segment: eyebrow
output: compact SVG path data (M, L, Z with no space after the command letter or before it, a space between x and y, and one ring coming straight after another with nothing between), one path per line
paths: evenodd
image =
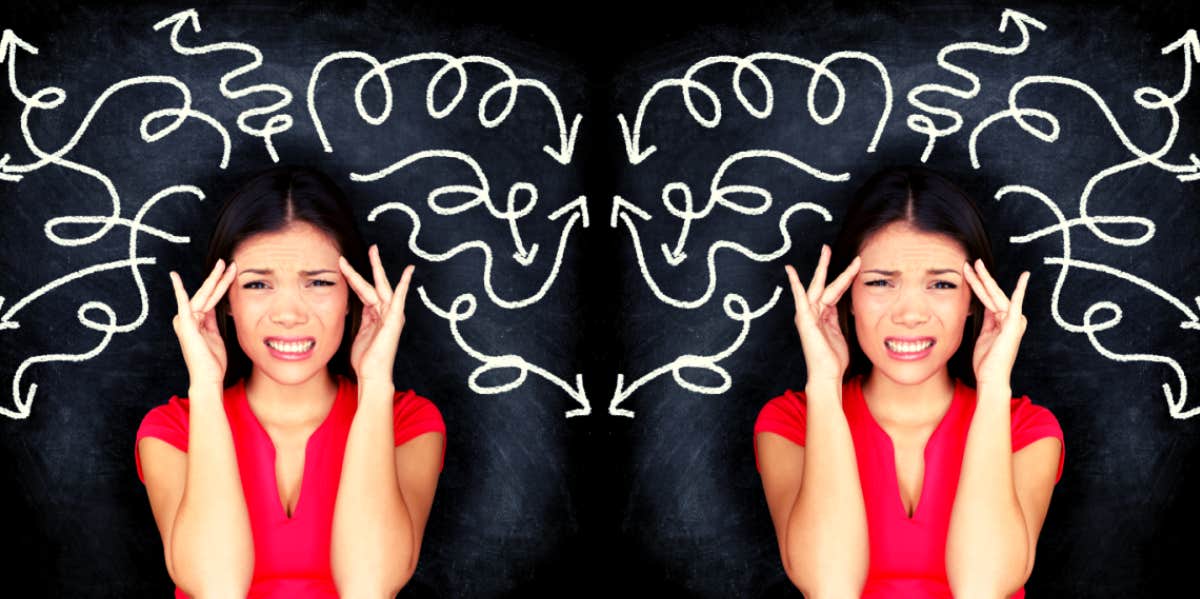
M238 275L239 277L245 274L256 274L269 275L275 272L271 269L264 269L260 268L258 269L244 269L240 271ZM299 271L302 275L309 276L326 273L330 273L337 274L336 271L328 269L322 269L318 270Z
M940 269L929 269L925 272L930 275L957 274L961 276L961 274L957 269L945 268ZM895 276L899 274L899 271L894 270L871 269L862 272L865 273L877 273L886 276Z

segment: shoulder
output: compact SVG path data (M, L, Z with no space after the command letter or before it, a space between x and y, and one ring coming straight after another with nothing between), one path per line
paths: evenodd
M769 400L760 410L756 422L756 431L760 426L764 426L776 421L798 421L803 422L806 412L806 398L804 392L786 389L783 393Z
M756 419L753 432L756 436L760 433L769 432L779 434L800 445L804 445L806 426L806 400L804 392L787 389L782 394L771 399L761 408Z
M1010 400L1012 424L1013 431L1039 431L1053 434L1061 438L1062 431L1057 418L1047 407L1033 403L1029 396L1025 395L1018 398L1014 398Z
M189 399L172 396L167 402L153 408L143 417L137 433L139 439L144 436L154 436L162 438L164 433L169 434L182 431L186 442L186 433L188 429L189 407ZM171 437L164 440L172 441Z
M1065 461L1065 443L1063 431L1055 415L1045 406L1034 404L1028 396L1011 399L1011 431L1012 449L1014 453L1037 441L1048 437L1058 439L1060 443L1060 447L1057 471L1055 478L1056 483L1061 478Z
M404 391L396 391L393 400L393 412L398 444L407 439L425 432L436 431L445 434L445 425L440 411L432 401L425 397L416 393L412 388Z

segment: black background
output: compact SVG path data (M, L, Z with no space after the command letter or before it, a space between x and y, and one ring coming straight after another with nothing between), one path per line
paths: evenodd
M634 593L702 597L799 596L783 574L752 454L751 429L759 408L784 389L804 387L803 363L787 290L722 366L733 382L723 394L693 393L664 373L621 403L633 419L607 414L618 372L629 382L683 354L712 354L729 346L739 329L720 308L723 295L734 291L758 308L786 281L781 265L793 262L807 281L820 243L832 241L852 188L883 165L918 162L925 139L905 126L908 90L923 83L966 84L936 65L938 49L961 40L1011 46L1019 36L996 31L1003 8L1018 9L1048 25L1019 57L956 53L950 60L981 75L982 91L971 101L931 93L922 99L963 113L964 130L938 141L928 163L964 186L982 205L1003 286L1010 290L1021 270L1033 272L1025 308L1030 322L1014 372L1013 391L1053 410L1066 433L1066 467L1046 520L1028 590L1031 596L1174 596L1188 587L1200 492L1189 466L1197 453L1193 421L1171 418L1161 385L1180 395L1175 371L1160 362L1110 360L1052 318L1052 293L1060 268L1042 259L1061 255L1061 234L1018 244L1010 239L1054 223L1047 209L1028 197L992 198L1004 184L1036 186L1073 218L1086 181L1100 170L1130 158L1095 105L1078 91L1043 87L1024 91L1023 104L1054 112L1063 127L1057 143L1040 142L1005 120L982 134L979 170L971 167L965 143L972 127L1005 105L1008 88L1027 75L1062 75L1095 87L1137 145L1156 149L1167 135L1168 119L1134 105L1132 91L1147 84L1174 95L1181 83L1181 55L1159 52L1199 22L1183 3L1113 6L947 2L814 5L744 2L722 8L618 2L566 7L442 4L236 3L143 4L131 8L41 2L10 4L0 23L40 50L17 58L17 85L26 96L49 85L65 88L68 100L56 111L35 111L30 124L42 149L61 148L103 89L129 76L171 74L193 89L195 108L213 114L233 137L229 168L219 169L220 143L212 129L195 121L150 145L136 131L145 113L178 104L178 94L160 86L125 91L99 112L69 159L103 171L117 187L125 219L168 184L196 184L207 199L173 195L152 209L145 222L191 241L178 244L141 233L138 252L157 261L139 269L149 297L145 322L88 360L35 363L22 373L19 394L38 384L28 419L1 419L5 578L23 596L167 596L171 589L148 501L133 469L133 434L146 411L188 386L170 323L173 307L166 271L176 269L193 289L219 202L243 177L272 164L261 141L236 129L239 112L275 101L270 93L229 101L216 88L221 75L248 60L239 52L181 57L151 25L183 8L197 8L203 29L180 36L185 45L241 40L262 50L265 65L231 84L279 83L292 91L293 128L274 139L282 161L316 164L345 184L368 242L379 242L390 273L417 262L395 373L397 388L412 388L436 402L447 422L449 446L417 572L401 597L476 597ZM365 50L380 60L425 51L492 56L553 89L568 119L583 115L572 164L560 166L539 149L557 139L551 112L526 89L508 122L492 130L479 126L475 104L495 73L474 71L464 104L443 120L424 112L424 87L434 67L393 71L394 113L376 128L358 118L351 97L363 64L328 67L317 102L335 152L322 152L302 97L313 67L323 56L342 50ZM722 98L724 119L711 130L688 118L677 90L660 92L648 112L644 134L659 150L637 166L627 163L617 113L631 120L647 90L705 57L774 51L817 60L840 49L866 51L885 63L896 98L877 151L865 152L883 103L878 74L861 63L834 68L847 87L846 110L832 126L816 125L803 104L810 71L763 66L775 84L775 114L759 121L740 108L730 85L731 66L717 66L702 79ZM42 231L47 220L64 215L104 215L112 210L108 195L93 177L50 165L16 183L0 182L4 211L0 226L0 314L44 283L82 268L127 257L129 228L117 227L91 246L57 246ZM1141 246L1118 246L1071 227L1073 256L1149 280L1196 311L1197 187L1143 165L1100 182L1088 202L1092 215L1131 215L1155 221L1156 235ZM39 298L18 313L19 329L0 330L0 371L9 382L32 355L85 353L104 336L76 322L83 303L103 300L124 324L137 319L142 304L128 267L76 281ZM1098 301L1121 305L1122 323L1096 336L1112 352L1169 356L1193 379L1198 361L1195 330L1180 328L1181 311L1143 289L1102 273L1071 269L1058 300L1059 312L1071 324ZM433 162L378 183L351 183L349 172L369 172L429 147L460 149L480 159L498 203L513 182L532 181L541 191L536 211L521 222L523 239L542 245L531 268L515 265L508 226L476 209L453 218L432 215L422 200L432 187L463 179L462 167ZM701 203L716 167L733 152L754 147L785 151L824 171L850 173L847 183L826 183L774 164L755 164L730 175L771 189L776 203L766 215L750 218L719 209L692 227L683 264L669 268L657 248L679 232L659 197L664 184L685 181ZM481 237L494 248L496 292L507 298L528 296L545 279L562 224L543 217L580 194L588 197L590 227L574 229L559 275L546 297L532 307L507 311L485 301L478 251L441 262L416 260L405 242L412 223L398 211L365 220L379 202L402 200L422 213L421 247L438 251ZM457 347L446 325L416 297L421 284L444 310L460 292L481 300L463 333L481 352L518 354L571 384L581 372L593 413L564 419L575 404L561 389L534 375L514 391L488 396L470 391L466 377L480 364ZM833 220L802 212L788 222L793 244L783 258L761 264L730 252L719 253L714 297L694 311L674 308L657 301L639 272L628 232L608 225L614 193L653 214L640 230L653 277L671 296L693 298L705 289L704 253L714 240L730 239L764 252L779 247L778 216L795 200L821 204ZM35 161L21 138L21 110L6 81L0 97L0 151L18 165ZM1182 99L1179 139L1163 160L1183 165L1197 138L1197 98ZM57 227L61 237L89 236L96 224ZM697 384L718 385L712 374L691 370L682 375ZM1138 238L1138 226L1106 225L1108 234ZM824 86L817 101L825 112L835 99ZM368 107L383 102L367 88ZM502 370L484 382L511 380Z

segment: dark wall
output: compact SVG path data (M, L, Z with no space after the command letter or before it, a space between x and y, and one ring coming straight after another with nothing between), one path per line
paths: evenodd
M473 597L628 593L707 597L799 596L784 576L752 453L752 422L765 401L806 381L783 264L792 263L807 282L821 242L832 243L852 190L883 165L925 163L960 183L981 205L1006 292L1023 269L1032 271L1025 308L1029 321L1011 387L1054 411L1065 432L1066 466L1051 503L1027 591L1033 596L1163 596L1186 585L1200 489L1188 466L1197 455L1192 380L1200 363L1198 267L1198 105L1189 77L1200 55L1195 11L1179 2L1153 7L961 2L795 5L749 2L720 14L677 5L660 16L634 2L556 9L437 5L218 3L116 7L45 2L16 4L0 21L37 53L5 44L0 112L0 200L0 366L8 399L0 402L6 579L33 596L165 596L171 589L156 528L133 462L134 431L147 410L187 390L187 374L170 323L174 308L167 272L176 269L194 291L217 209L241 179L278 161L319 165L349 192L366 241L379 243L390 273L417 264L394 374L397 388L413 388L434 401L447 421L448 451L416 575L400 596ZM186 56L172 48L172 26L154 24L194 7L201 30L186 22L177 39L186 48L233 41L262 53L261 67L222 81L254 56L235 47ZM373 64L426 52L443 54L395 66L362 85L363 116L355 105L356 86ZM429 86L443 64L466 56L487 57L462 67ZM506 113L506 67L520 81L511 112ZM330 62L311 85L315 66L338 51L370 54ZM447 184L485 188L434 195Z

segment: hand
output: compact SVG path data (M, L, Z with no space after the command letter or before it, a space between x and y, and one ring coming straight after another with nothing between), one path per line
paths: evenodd
M790 265L784 266L791 284L796 306L795 324L799 333L806 362L808 380L820 379L833 380L840 385L842 376L849 364L848 346L841 332L838 321L837 303L858 272L861 262L860 257L856 256L846 269L826 288L825 281L831 251L823 243L819 262L807 291L802 286L794 268Z
M173 327L178 338L187 367L191 385L215 383L222 387L227 363L227 359L224 342L217 326L214 307L227 290L235 277L236 265L232 262L226 270L224 261L219 258L212 271L194 296L188 298L179 275L172 270L170 274L177 304L177 314L173 319Z
M1027 325L1027 320L1022 311L1023 298L1030 273L1026 270L1020 275L1011 299L1006 296L987 270L982 261L977 259L975 269L968 263L964 263L964 277L985 308L985 314L982 327L974 348L973 363L977 386L985 384L1009 387L1012 369L1020 342Z
M373 286L357 273L343 256L339 256L339 265L351 287L362 301L363 309L361 323L351 351L350 362L360 383L365 380L379 380L391 382L396 350L405 320L404 315L405 300L414 267L410 265L405 268L394 294L379 257L377 245L372 245L368 253L375 282Z

